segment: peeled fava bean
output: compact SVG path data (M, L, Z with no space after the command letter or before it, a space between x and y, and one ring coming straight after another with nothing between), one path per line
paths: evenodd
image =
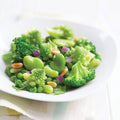
M31 70L35 68L40 68L40 69L44 67L44 65L41 59L39 58L34 57L30 56L25 56L23 60L24 65L27 70Z

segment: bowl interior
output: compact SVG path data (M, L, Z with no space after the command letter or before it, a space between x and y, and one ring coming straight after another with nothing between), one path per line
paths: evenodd
M4 53L4 51L8 51L10 48L10 44L13 38L17 37L15 36L20 36L21 34L26 32L32 27L34 27L41 31L42 35L44 36L48 35L47 34L45 30L46 27L51 27L58 26L62 24L70 25L74 31L75 36L78 37L84 37L84 36L94 43L96 47L96 50L101 54L102 60L101 64L100 65L96 70L96 78L92 81L88 83L82 87L76 89L72 91L66 92L65 94L59 95L49 95L42 93L30 93L26 91L17 91L12 88L13 83L9 80L9 78L5 75L4 70L6 65L5 64L2 59L2 57L0 54L0 66L1 64L0 71L1 78L0 83L0 90L1 90L8 93L22 97L23 97L36 100L45 101L58 102L75 100L76 99L82 98L88 95L94 91L101 86L106 84L107 81L110 76L111 75L114 68L117 54L117 49L114 41L113 38L106 33L102 31L95 28L79 24L65 21L57 20L39 19L41 20L31 20L23 21L1 28L0 29L0 33L1 31L2 38L0 46L2 49L1 53Z

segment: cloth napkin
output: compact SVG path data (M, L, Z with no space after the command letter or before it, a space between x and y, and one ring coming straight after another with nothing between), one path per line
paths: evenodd
M100 105L104 103L105 102L99 101L101 100L100 96L106 100L106 94L103 94L106 92L101 92L94 95L89 96L83 99L71 102L57 102L59 103L51 102L33 101L33 100L22 98L11 95L8 94L1 91L0 92L0 116L7 115L17 115L17 116L16 120L20 115L19 120L29 119L25 117L21 117L21 113L22 114L30 118L30 119L37 120L74 120L98 120L100 119L104 120L104 116L102 113L102 109ZM106 114L109 114L109 111L107 107L104 107L107 105L105 104L104 104L105 106L103 106ZM96 119L99 112L100 112L101 116L101 119L100 118L99 116L99 119ZM106 90L106 89L107 88L103 89ZM80 20L76 21L77 22ZM13 118L11 119L13 120ZM109 120L108 118L107 120ZM23 16L24 18L24 15Z
M32 119L37 120L67 120L65 119L72 120L87 120L87 118L92 118L93 120L93 114L95 113L92 113L94 108L93 101L93 97L89 97L89 99L84 99L72 102L62 102L57 103L53 102L43 102L30 100L22 98L7 94L7 93L0 92L0 106L4 106L8 108L0 108L0 115L21 115L19 114L22 113L24 115L25 115ZM14 110L7 109L10 108ZM17 111L19 111L21 113L16 112ZM16 111L12 111L15 110L17 110Z

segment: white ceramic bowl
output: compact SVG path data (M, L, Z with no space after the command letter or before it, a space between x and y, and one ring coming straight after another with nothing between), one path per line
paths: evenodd
M71 91L65 93L65 94L60 95L56 95L50 94L52 95L41 93L32 93L25 91L16 91L16 90L12 88L13 83L11 82L4 72L5 66L6 66L2 59L1 55L0 58L0 90L1 90L7 93L18 96L35 100L43 101L56 102L70 101L82 98L92 93L102 86L106 84L107 81L112 73L113 72L116 60L117 52L116 43L115 45L114 39L106 33L98 29L91 27L75 23L66 21L46 19L40 19L38 20L22 21L15 24L13 24L10 26L4 26L4 28L0 28L0 32L2 32L2 36L4 36L2 42L4 42L6 46L6 47L3 49L8 50L11 42L14 37L19 36L23 33L24 33L29 29L32 27L34 27L41 31L44 34L42 35L46 35L45 27L52 27L62 25L60 24L70 25L74 31L75 35L75 36L79 37L83 37L83 36L87 37L89 41L91 41L95 44L97 51L101 54L102 60L101 64L100 65L96 70L96 78L92 81L83 86Z

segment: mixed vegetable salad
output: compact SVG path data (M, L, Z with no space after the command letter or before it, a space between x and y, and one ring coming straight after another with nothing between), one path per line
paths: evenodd
M69 26L65 25L61 25L53 28L47 28L48 36L44 38L41 35L40 31L36 30L36 29L29 31L25 34L23 34L19 37L14 38L11 44L11 47L9 52L3 55L3 59L4 61L7 65L5 71L5 73L9 76L11 81L14 83L13 87L17 90L24 90L35 93L45 93L49 94L53 93L57 95L65 93L67 91L84 85L95 78L95 68L99 65L101 61L101 57L99 53L96 52L96 49L92 42L90 42L85 38L82 37L78 38L74 36L74 32L73 31Z

